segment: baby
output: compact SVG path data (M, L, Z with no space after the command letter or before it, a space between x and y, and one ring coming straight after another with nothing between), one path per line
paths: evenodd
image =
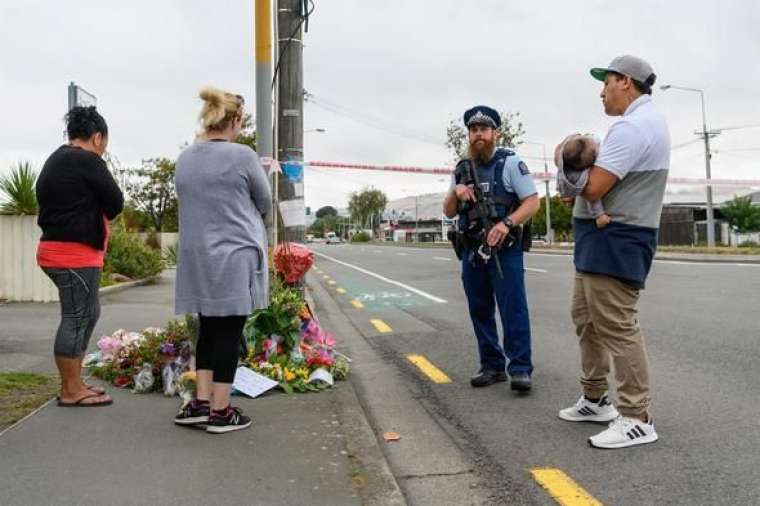
M557 187L561 197L577 197L582 193L588 181L589 169L594 165L599 149L599 141L596 137L589 135L574 134L567 137L557 148L555 152L555 163L558 168L557 179ZM589 213L595 217L597 228L604 228L611 222L610 217L606 214L601 200L587 203Z

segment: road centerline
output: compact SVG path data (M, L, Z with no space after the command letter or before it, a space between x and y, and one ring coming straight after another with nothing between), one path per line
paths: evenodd
M412 363L433 382L439 384L447 384L452 382L449 376L433 364L424 356L416 354L407 354L406 358Z
M553 468L535 468L530 471L533 477L552 497L559 504L565 506L602 506L602 503L592 496L566 474L561 470Z
M370 319L370 323L374 326L377 331L381 333L390 333L392 332L392 328L382 320L378 319Z

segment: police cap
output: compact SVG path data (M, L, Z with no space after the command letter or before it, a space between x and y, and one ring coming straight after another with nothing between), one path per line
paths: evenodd
M469 128L470 126L478 124L489 126L493 128L499 128L501 125L501 119L499 113L494 109L490 107L482 105L478 105L467 110L464 114L464 120L465 126Z

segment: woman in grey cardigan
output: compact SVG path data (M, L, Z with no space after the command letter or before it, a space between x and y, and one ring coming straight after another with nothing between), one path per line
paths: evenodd
M175 310L177 314L199 313L200 333L196 349L197 397L183 407L174 422L181 425L205 424L209 433L223 433L250 427L252 421L237 408L230 407L230 391L238 363L243 326L251 310L268 306L268 278L267 241L263 218L271 209L271 192L268 179L256 153L247 146L233 142L242 128L244 102L243 97L212 88L205 88L199 93L204 102L199 118L203 129L196 143L182 152L176 163L176 187L179 204L179 230L181 238L178 255Z

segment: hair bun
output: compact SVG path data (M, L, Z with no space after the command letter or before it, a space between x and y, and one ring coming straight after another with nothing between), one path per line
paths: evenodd
M210 106L217 107L221 105L224 98L224 91L211 87L204 87L199 94L200 98L209 104Z

